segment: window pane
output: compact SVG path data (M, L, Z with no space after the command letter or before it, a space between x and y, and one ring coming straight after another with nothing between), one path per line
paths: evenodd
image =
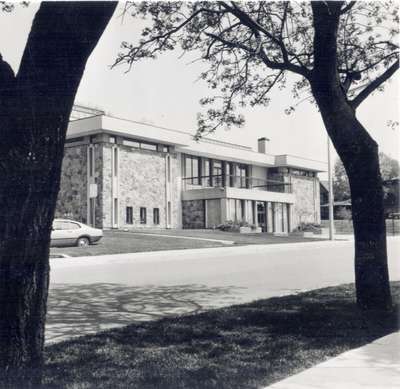
M145 207L141 207L140 210L140 223L142 224L146 224L147 220L145 219L147 219L146 214L146 209Z
M199 183L199 163L198 158L194 157L192 159L192 175L193 179L192 182L194 185L198 185Z
M159 224L159 208L154 208L153 211L153 223L157 225Z
M140 143L137 141L124 139L122 143L124 144L122 145L138 148L140 147Z
M192 175L191 158L187 156L185 159L185 178L190 178Z
M126 223L129 224L133 224L133 208L131 207L126 207Z
M69 222L63 222L62 225L62 229L65 230L73 230L78 229L81 227L78 224Z
M157 151L157 145L148 143L141 142L140 144L140 148L142 149L154 151Z
M118 174L118 149L116 148L114 148L114 175L117 176Z

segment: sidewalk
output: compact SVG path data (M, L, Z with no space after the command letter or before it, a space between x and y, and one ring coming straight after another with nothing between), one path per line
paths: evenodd
M363 388L374 389L391 389L400 388L400 332L396 332L379 339L358 349L351 350L305 371L269 386L264 389L309 389L313 388L324 389L359 389Z

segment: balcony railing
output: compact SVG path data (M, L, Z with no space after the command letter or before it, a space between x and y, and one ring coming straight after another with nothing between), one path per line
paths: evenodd
M209 175L211 176L188 177L182 179L183 186L183 190L203 189L213 187L228 187L260 190L284 193L292 193L291 183L286 182L279 180L270 180L253 177L246 177L234 175Z

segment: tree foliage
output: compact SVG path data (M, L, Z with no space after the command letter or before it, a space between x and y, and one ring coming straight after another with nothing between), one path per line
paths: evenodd
M334 197L335 201L347 200L351 198L349 183L347 175L343 164L339 158L335 163L334 169L333 188ZM379 160L381 175L383 180L388 180L399 177L400 173L400 168L399 161L390 157L381 151L379 154Z
M158 54L180 47L185 52L198 53L199 59L207 63L207 70L200 75L214 92L200 101L208 109L198 117L198 134L212 131L222 125L229 127L243 124L244 118L236 112L238 107L261 105L266 106L269 102L269 92L273 87L283 88L287 86L287 73L291 72L298 76L291 86L294 98L313 100L309 83L313 76L314 60L313 41L314 37L312 8L308 2L217 2L150 2L128 3L125 10L133 16L144 18L147 23L138 42L133 43L123 42L121 51L115 64L126 64L131 67L134 63L145 58L156 58ZM340 21L337 39L337 68L342 88L354 110L374 91L383 89L383 83L397 70L399 63L398 29L399 23L398 5L394 2L341 2ZM287 107L287 114L294 110L293 105Z

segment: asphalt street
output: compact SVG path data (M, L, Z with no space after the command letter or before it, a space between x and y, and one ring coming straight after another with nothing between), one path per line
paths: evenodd
M285 244L242 246L111 255L107 256L71 258L56 258L51 260L51 279L49 297L46 341L53 342L142 320L153 320L161 317L194 312L276 296L345 283L354 281L353 259L354 243L350 241L327 241ZM388 238L389 267L391 280L400 280L400 238Z

